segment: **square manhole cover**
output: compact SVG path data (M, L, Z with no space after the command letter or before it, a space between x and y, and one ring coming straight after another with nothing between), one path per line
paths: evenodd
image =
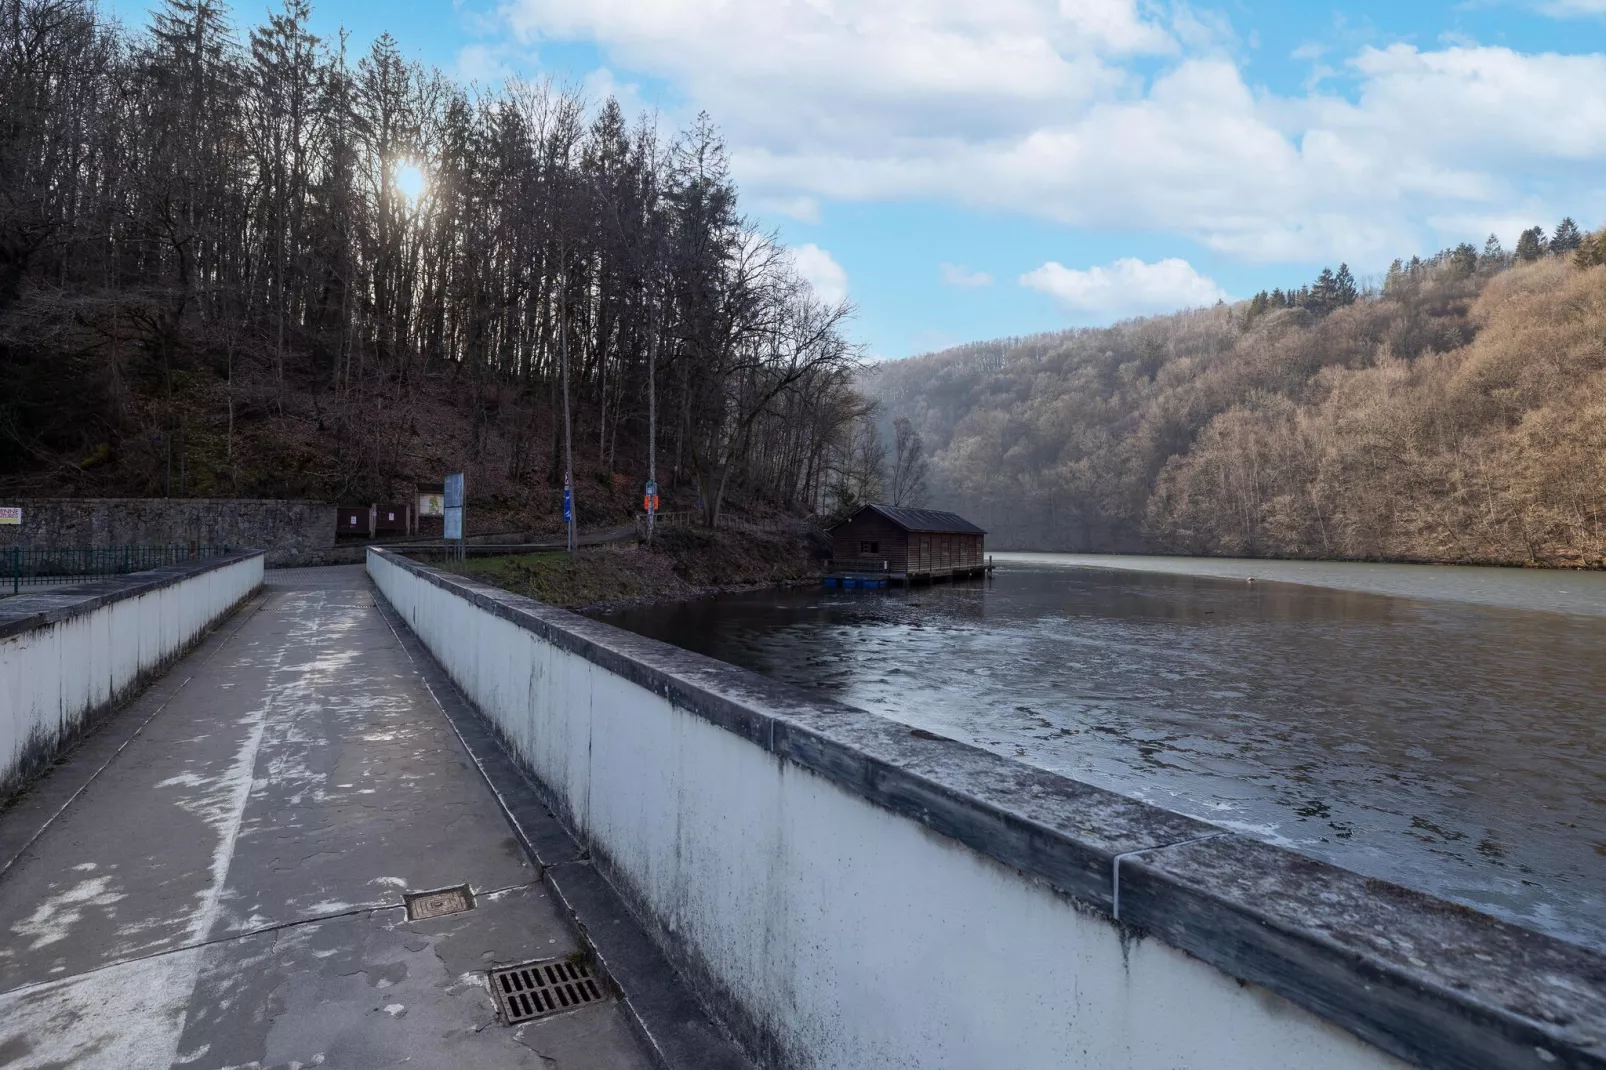
M472 892L466 884L446 889L406 894L404 898L409 921L416 921L458 913L473 909L474 903Z
M506 1024L512 1025L561 1013L578 1007L604 1001L605 992L587 962L577 959L559 959L533 962L490 970L491 986Z

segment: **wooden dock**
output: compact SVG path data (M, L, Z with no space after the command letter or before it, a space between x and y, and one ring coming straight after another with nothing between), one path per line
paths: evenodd
M993 571L994 565L990 561L985 564L980 564L928 569L919 571L842 571L834 572L823 577L823 586L830 588L884 588L892 586L910 586L952 580L985 577Z

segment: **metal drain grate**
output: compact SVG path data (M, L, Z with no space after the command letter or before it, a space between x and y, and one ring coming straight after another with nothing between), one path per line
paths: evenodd
M473 894L467 885L427 892L404 894L408 920L415 921L443 916L471 910L474 906Z
M540 961L492 970L490 976L491 986L507 1025L511 1025L560 1013L577 1007L602 1001L605 993L586 962L578 960L563 959Z

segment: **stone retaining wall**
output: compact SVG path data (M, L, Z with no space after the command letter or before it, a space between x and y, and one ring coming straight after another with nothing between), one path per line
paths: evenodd
M0 547L82 547L198 545L266 550L268 567L327 564L335 544L336 506L318 502L293 500L88 498L2 500L0 505L20 506L24 512L21 526L0 526Z

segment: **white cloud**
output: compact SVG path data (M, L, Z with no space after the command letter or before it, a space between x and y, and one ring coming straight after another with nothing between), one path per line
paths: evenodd
M1132 0L1059 0L1058 13L1067 23L1074 38L1085 47L1115 53L1170 53L1177 45L1168 34L1153 23L1145 21L1140 17Z
M758 208L763 211L776 213L810 225L818 225L822 218L819 202L816 198L808 196L796 196L794 197L782 197L758 198L757 203Z
M735 175L754 204L803 207L793 217L815 219L819 201L923 198L1021 212L1075 225L1140 228L1182 236L1243 259L1372 262L1410 247L1470 237L1436 232L1429 220L1498 214L1535 201L1589 223L1606 214L1606 196L1595 177L1606 163L1606 56L1531 54L1474 45L1366 47L1348 57L1301 48L1301 56L1322 63L1303 93L1283 97L1250 87L1234 58L1230 29L1182 4L1169 7L1127 0L674 0L508 0L507 19L521 38L594 41L614 66L663 80L692 108L708 107L725 132ZM1606 0L1556 0L1572 9L1606 5Z
M619 78L613 70L606 68L598 68L588 73L583 80L582 91L586 99L596 106L609 97L616 99L625 115L651 114L656 111L655 105L643 96L637 83Z
M990 286L993 280L990 274L980 271L973 271L963 266L949 263L942 263L939 267L942 281L949 285L972 288Z
M1068 311L1100 318L1108 318L1174 311L1181 308L1209 305L1227 298L1227 294L1209 278L1201 275L1185 260L1171 257L1150 264L1136 258L1123 258L1106 267L1098 265L1082 271L1051 261L1019 278L1020 285L1050 295Z
M455 67L457 76L463 80L484 87L495 87L516 73L509 61L511 52L505 45L473 44L462 48L457 53ZM527 60L533 64L535 57L527 54Z
M791 254L798 272L811 286L820 300L833 305L847 299L849 292L848 277L845 271L832 257L829 253L812 242L791 249Z
M1430 216L1426 222L1434 229L1442 233L1460 235L1462 240L1470 242L1480 248L1490 234L1494 234L1508 251L1513 248L1521 232L1535 225L1543 227L1548 233L1559 220L1551 217L1542 207L1528 211L1519 210L1486 214L1471 213L1448 216Z
M977 138L1025 129L1050 116L1068 100L1086 100L1130 82L1130 75L1102 58L1176 48L1163 29L1139 16L1132 0L1067 0L1065 15L1049 0L812 0L797 3L739 0L513 0L506 9L514 33L524 38L582 39L598 42L620 65L671 79L695 105L716 109L721 124L744 142L779 150L805 138L873 145L886 136L945 136L956 127Z
M541 57L536 50L509 39L505 31L487 25L491 20L483 14L463 12L462 16L473 32L498 39L466 45L457 51L451 70L456 79L473 87L478 93L499 93L509 80L531 77L541 71ZM590 82L599 74L606 75L606 71L593 73L587 81L586 91L591 92Z
M1543 13L1558 18L1587 17L1606 14L1606 0L1551 0L1534 5Z

